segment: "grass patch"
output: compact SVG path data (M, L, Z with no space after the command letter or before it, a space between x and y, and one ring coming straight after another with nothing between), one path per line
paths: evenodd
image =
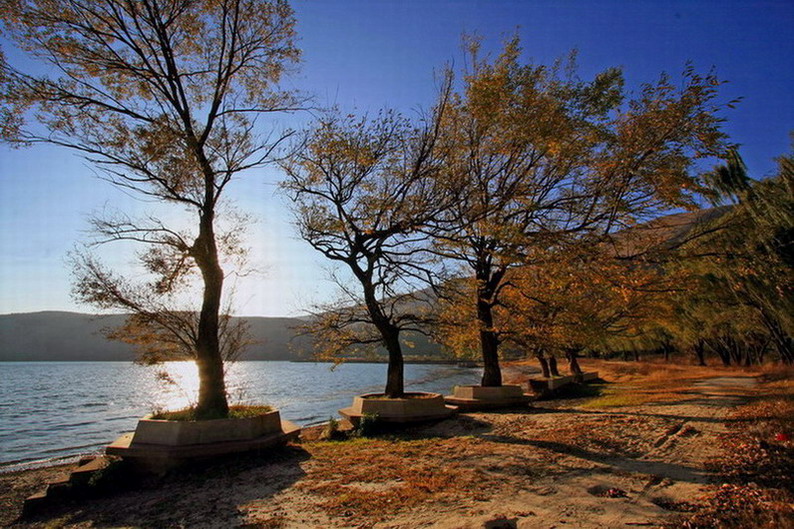
M384 394L374 394L366 395L362 396L363 399L380 400L388 400L411 399L432 399L437 397L437 395L433 393L405 393L400 397L396 398L388 397Z
M593 409L630 406L638 405L649 402L648 396L630 392L624 390L606 390L600 395L592 400L585 403L582 407Z
M660 362L640 362L610 361L581 359L583 371L599 371L599 377L612 383L604 387L601 395L585 403L583 407L592 409L631 406L637 406L645 404L686 400L691 398L691 388L694 383L712 378L723 377L749 376L762 377L770 372L774 372L775 368L735 368L671 364Z
M237 419L253 417L271 412L273 408L265 405L253 406L236 405L229 407L229 414L227 418L232 418ZM185 409L170 411L160 411L156 412L152 415L152 419L159 420L182 421L192 421L196 420L196 412L195 408L185 408Z

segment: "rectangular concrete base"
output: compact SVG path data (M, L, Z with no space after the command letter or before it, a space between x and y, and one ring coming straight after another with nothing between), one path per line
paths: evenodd
M577 382L582 383L590 382L598 379L598 373L596 372L585 372L580 375L575 378L577 378Z
M537 393L541 393L558 389L574 382L574 376L560 376L558 377L551 377L547 378L543 377L529 379L527 385L527 389Z

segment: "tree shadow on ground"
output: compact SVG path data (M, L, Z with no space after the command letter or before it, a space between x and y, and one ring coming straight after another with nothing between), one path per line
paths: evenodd
M463 436L476 436L492 431L492 426L490 423L465 414L458 414L444 420L432 423L420 424L406 428L404 425L402 428L384 432L388 435L400 439L422 439L438 437L449 438Z
M691 483L702 484L708 482L708 475L704 470L684 465L658 461L644 460L621 456L603 454L569 444L551 441L522 439L509 436L484 435L483 438L494 442L530 446L607 465L621 471L666 477L678 481L686 481Z
M268 499L292 485L306 474L300 464L309 458L309 452L297 445L290 445L252 454L232 456L182 467L162 477L148 476L142 477L129 473L117 476L119 480L129 480L115 488L109 487L105 494L100 494L79 504L65 505L60 509L49 513L48 518L68 519L69 523L97 526L154 527L190 527L198 525L213 527L238 527L246 515L239 507L250 503Z
M739 418L717 417L690 415L683 415L663 413L651 413L623 411L619 409L612 411L603 411L583 409L557 408L552 408L538 407L534 409L536 414L553 414L557 413L587 415L620 416L626 416L645 417L676 420L681 421L693 421L711 423L735 423L750 422L758 418ZM648 404L644 404L641 406L648 406ZM664 405L660 403L659 406Z

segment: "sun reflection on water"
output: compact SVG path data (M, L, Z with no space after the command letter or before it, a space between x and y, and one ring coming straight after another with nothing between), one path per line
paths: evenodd
M173 411L195 406L198 398L199 386L198 370L194 361L171 361L149 367L152 378L157 379L155 394L151 396L151 407L156 410ZM225 365L226 385L230 404L251 404L249 392L250 381L244 380L246 370L238 363ZM166 376L158 375L163 372Z
M178 410L194 405L198 397L199 383L198 370L194 361L170 361L151 367L152 376L157 377L158 372L168 375L159 377L156 396L154 395L154 407L164 410Z

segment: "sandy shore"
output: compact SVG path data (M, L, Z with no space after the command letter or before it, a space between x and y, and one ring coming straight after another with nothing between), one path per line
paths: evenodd
M652 367L645 372L626 372L622 363L589 363L615 382L602 388L601 395L542 402L527 410L467 414L391 436L333 442L305 440L263 457L239 458L140 484L132 490L110 494L76 505L65 505L44 519L17 521L23 499L67 468L57 467L0 475L0 525L15 527L209 527L282 528L327 527L396 528L568 527L593 528L656 526L672 514L669 506L693 500L703 493L710 477L703 464L718 453L727 415L757 389L754 373L714 370L684 371L672 382L663 380Z

